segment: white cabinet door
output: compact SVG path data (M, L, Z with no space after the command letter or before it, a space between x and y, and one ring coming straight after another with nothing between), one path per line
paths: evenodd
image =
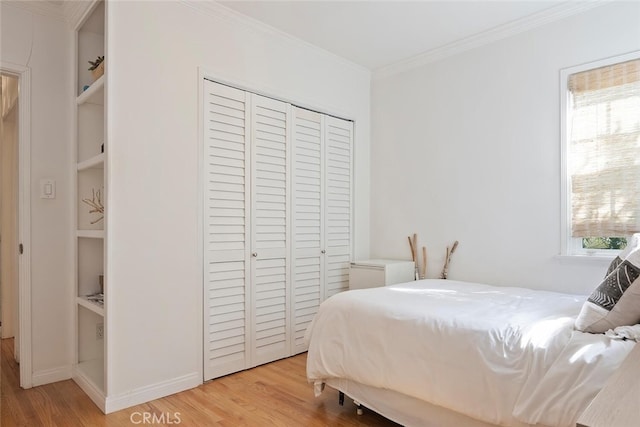
M324 239L324 220L323 197L324 181L322 172L324 163L323 136L324 116L318 113L295 107L293 111L292 164L292 282L292 353L296 354L307 350L304 340L305 331L316 313L323 294L324 270L323 243Z
M290 309L290 281L289 196L288 143L290 127L290 106L286 103L252 94L251 130L252 148L252 246L251 289L252 301L250 339L252 348L251 361L252 366L289 356L290 346L290 318L288 314Z
M249 266L247 261L249 253L249 227L246 214L249 210L248 178L250 174L248 167L248 140L245 130L248 117L245 92L205 80L203 100L204 104L204 244L205 313L204 326L204 380L209 379L247 368L249 350L246 335L246 322L249 312L248 288Z
M352 235L352 184L353 122L347 121L326 115L324 131L325 153L326 153L324 202L326 211L325 226L326 274L325 299L341 291L348 290Z

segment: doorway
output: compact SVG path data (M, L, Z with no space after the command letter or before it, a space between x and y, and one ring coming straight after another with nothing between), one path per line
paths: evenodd
M30 69L19 65L0 61L0 322L0 338L13 340L14 358L19 363L20 379L20 386L24 388L32 388L31 331L30 216Z
M0 335L2 339L14 339L19 342L18 325L18 218L18 130L19 126L18 85L18 78L7 74L0 74L0 97L1 103L0 128L0 256ZM19 364L19 345L14 345L14 356Z

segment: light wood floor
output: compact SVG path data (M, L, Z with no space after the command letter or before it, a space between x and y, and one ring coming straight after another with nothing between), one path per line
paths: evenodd
M398 425L368 410L362 416L358 416L352 401L346 397L344 407L339 406L337 392L329 388L318 398L313 397L312 386L307 383L305 373L306 353L214 380L190 390L110 414L105 416L71 379L26 390L20 388L18 367L13 358L13 339L2 340L0 425L4 427L19 426L58 426L81 427L99 426L114 427L144 425L143 420L144 413L155 414L157 420L164 418L166 422L152 425L191 426L395 426Z

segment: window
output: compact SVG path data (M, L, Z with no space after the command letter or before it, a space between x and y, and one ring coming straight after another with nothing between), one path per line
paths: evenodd
M561 71L562 108L563 184L562 194L563 220L563 249L565 254L573 255L590 254L607 254L626 247L625 237L640 230L640 51L630 54Z

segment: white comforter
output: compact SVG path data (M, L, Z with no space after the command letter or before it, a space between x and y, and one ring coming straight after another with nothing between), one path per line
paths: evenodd
M518 288L500 287L446 280L422 280L389 287L349 291L335 295L324 302L306 334L309 349L307 363L307 379L317 385L329 378L346 378L371 386L389 389L436 404L484 421L505 426L522 423L555 426L575 425L575 421L614 370L633 347L634 343L610 339L602 335L585 334L573 331L573 323L586 297Z

